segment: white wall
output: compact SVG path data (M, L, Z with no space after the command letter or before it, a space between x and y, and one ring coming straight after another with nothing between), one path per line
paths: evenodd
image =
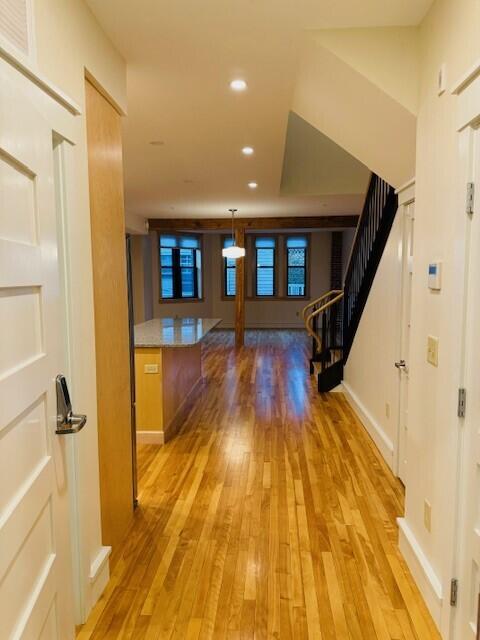
M223 263L221 255L221 234L203 234L204 300L199 302L172 303L159 301L158 248L157 234L153 231L150 235L151 242L152 272L152 293L154 317L177 316L182 317L195 316L222 318L221 328L233 328L235 321L235 301L222 299L222 275ZM253 286L253 275L252 277L249 261L247 265L246 302L246 328L302 328L301 311L306 304L305 300L256 300L251 298ZM311 298L318 297L330 289L331 232L327 231L311 232L310 290ZM280 253L277 257L279 271L283 272L283 258ZM249 252L250 239L247 235L247 255Z
M354 340L344 373L344 385L347 392L361 413L364 424L392 470L394 466L394 444L397 438L398 420L398 370L393 366L399 355L399 339L401 300L401 282L402 264L401 260L402 238L402 212L400 208L397 214Z
M73 149L74 216L69 217L69 257L71 270L72 330L72 364L71 393L77 410L88 415L88 425L76 438L78 461L77 472L80 486L79 501L80 546L83 581L84 615L88 613L108 581L108 559L101 536L98 463L97 412L96 406L95 353L90 218L86 137L84 87L85 69L87 69L121 110L126 111L126 68L123 60L115 50L82 0L34 0L35 29L38 69L41 74L77 102L82 113L75 119L80 133Z
M441 65L446 64L448 90L480 57L480 3L476 0L437 0L421 26L421 82L417 137L416 200L410 365L408 455L413 464L408 464L405 523L412 535L416 560L423 555L425 561L423 569L416 571L419 576L427 570L432 579L425 581L424 595L431 604L443 634L447 638L451 611L449 604L449 584L453 574L455 488L457 471L456 458L459 430L457 411L457 395L460 384L462 319L457 303L462 293L461 274L464 258L464 238L461 224L465 215L465 185L458 185L459 167L458 135L456 131L457 98L448 91L440 97L437 93L437 75ZM443 260L442 291L434 294L427 288L427 267L431 260ZM434 367L426 362L426 344L428 335L439 337L439 366ZM423 515L425 499L432 505L432 527L429 533L425 527ZM432 584L437 580L440 585L444 603L439 603Z
M416 116L418 110L419 74L419 57L420 53L418 27L382 27L378 28L326 29L310 32L313 38L346 62Z
M305 36L292 103L292 110L378 175L397 188L413 177L415 163L415 140L416 116L371 80L319 42L314 32Z
M480 3L476 0L436 0L419 30L420 58L420 84L417 135L415 228L412 291L411 329L407 454L406 503L405 518L401 521L400 540L401 548L444 638L449 638L452 609L449 604L449 586L455 571L455 521L458 437L460 430L457 414L457 393L460 385L462 317L457 304L462 294L462 271L465 258L462 218L465 214L465 186L459 183L459 141L456 129L457 98L448 90L480 57ZM356 393L361 402L388 436L394 427L385 419L384 405L394 392L388 371L393 358L397 327L392 322L395 307L391 287L396 279L395 232L390 247L377 274L345 373L346 382ZM427 284L428 263L434 260L443 261L442 290L436 293L429 290ZM428 334L439 338L439 365L435 367L426 362L426 347ZM439 97L437 90L438 71L443 63L447 67L447 91ZM432 505L431 532L424 525L425 499ZM375 352L374 336L381 339L381 352ZM374 350L368 358L368 346Z
M125 211L125 224L126 232L131 234L140 235L146 235L148 231L148 223L147 219L141 216Z

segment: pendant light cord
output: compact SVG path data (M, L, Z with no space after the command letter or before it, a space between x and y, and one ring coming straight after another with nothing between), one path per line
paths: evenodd
M232 213L232 239L233 245L235 244L234 231L234 215L237 210L237 209L236 209L233 208L228 210Z

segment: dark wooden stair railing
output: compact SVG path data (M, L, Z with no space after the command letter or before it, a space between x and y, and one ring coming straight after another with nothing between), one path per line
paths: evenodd
M312 337L312 356L310 360L310 373L318 372L318 391L329 391L339 384L343 378L343 368L348 356L379 264L398 208L398 201L394 188L376 175L372 174L363 209L353 243L343 290L332 290L307 305L302 312L308 334Z
M393 187L376 175L372 174L363 210L358 225L353 244L344 284L344 298L343 321L344 362L346 362L379 264L392 227L398 206L398 198Z

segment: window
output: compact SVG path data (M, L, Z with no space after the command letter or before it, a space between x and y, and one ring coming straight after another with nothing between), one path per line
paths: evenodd
M229 258L224 258L224 297L231 297L235 296L236 292L236 260ZM223 239L223 248L229 247L234 245L234 240L230 237L228 237Z
M306 296L306 277L307 249L308 245L306 236L292 236L286 238L287 276L287 296L298 297L302 297Z
M257 237L255 240L256 258L255 265L255 284L256 296L262 297L265 296L275 296L275 239L268 237Z
M201 271L202 265L200 243L199 237L194 236L159 235L160 288L160 298L165 300L190 299L198 299L202 297L201 287L202 283Z

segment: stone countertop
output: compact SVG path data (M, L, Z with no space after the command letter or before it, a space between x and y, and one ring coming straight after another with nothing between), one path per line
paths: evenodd
M149 321L134 326L134 346L141 348L178 347L192 346L198 343L215 327L221 322L221 319L215 318L156 318Z

